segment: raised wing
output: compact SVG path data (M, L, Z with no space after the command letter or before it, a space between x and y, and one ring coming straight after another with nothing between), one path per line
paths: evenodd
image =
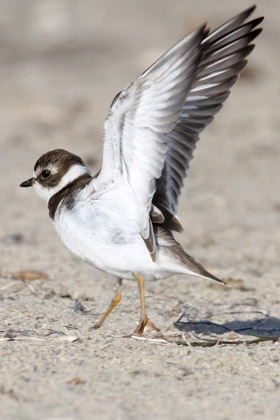
M103 166L95 182L102 185L106 185L111 182L126 181L134 193L134 205L137 210L139 230L153 258L155 258L155 243L150 216L156 224L164 222L167 228L180 231L181 225L176 215L179 195L200 133L212 120L229 94L229 90L236 81L246 62L245 58L253 49L252 41L262 30L254 28L262 21L262 17L245 24L243 23L253 11L252 7L232 19L209 35L204 26L196 30L179 42L138 78L129 85L114 100L105 123Z
M221 108L223 103L230 93L230 89L237 80L239 74L246 64L245 57L254 49L253 40L263 29L254 29L264 18L259 18L245 24L243 23L256 7L252 7L238 15L208 35L201 43L202 52L201 61L198 67L190 90L187 96L180 115L174 128L167 136L168 141L166 158L161 177L157 180L157 189L153 201L154 205L161 210L165 218L165 223L170 229L179 231L183 228L177 217L178 200L194 149L199 138L199 133L213 120L214 116Z
M152 66L117 96L113 103L105 123L105 132L103 164L99 177L99 182L108 183L112 181L117 182L122 176L128 181L135 195L135 205L139 211L139 230L145 240L150 238L151 234L149 216L153 197L156 190L156 181L161 175L166 157L168 139L167 135L174 129L181 114L187 95L191 89L198 65L201 61L201 42L206 37L205 27L202 26L179 42Z

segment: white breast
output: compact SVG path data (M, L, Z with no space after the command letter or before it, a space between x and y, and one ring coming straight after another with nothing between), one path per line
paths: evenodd
M128 191L126 187L124 190L126 194L124 196L121 188L114 187L106 190L103 194L87 196L86 191L82 191L71 210L64 206L58 209L54 221L54 225L59 235L66 246L76 255L85 261L102 270L124 278L132 278L132 272L140 270L143 265L148 266L154 264L139 232L139 227L135 221L137 219L133 213L135 206L131 207L129 204L134 197L128 197Z

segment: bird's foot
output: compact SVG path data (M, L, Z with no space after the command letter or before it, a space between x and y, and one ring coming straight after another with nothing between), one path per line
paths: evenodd
M89 328L89 331L97 330L97 329L101 328L103 322L99 322L98 320L98 322L93 325L93 326Z
M146 316L142 317L141 318L138 325L134 331L133 334L140 335L142 335L146 326L148 325L150 328L158 332L160 331L160 329L156 327L150 319Z

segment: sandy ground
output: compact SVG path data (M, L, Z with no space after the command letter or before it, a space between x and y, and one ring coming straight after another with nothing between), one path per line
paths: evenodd
M100 331L89 332L90 327L109 302L114 289L114 279L77 260L65 249L53 229L45 205L32 190L18 189L18 184L32 175L33 164L42 153L59 146L81 155L94 172L100 167L102 150L102 126L112 97L188 31L207 19L212 28L251 4L247 1L175 1L85 0L76 1L48 0L0 0L0 75L1 143L0 290L0 419L34 420L113 419L278 419L280 409L280 359L278 338L280 334L279 286L280 212L279 71L280 5L278 0L261 1L255 15L265 15L264 32L258 39L248 67L223 109L212 124L203 134L192 164L181 201L180 215L187 229L179 239L186 249L216 275L231 282L232 288L216 286L206 281L184 276L147 284L147 307L151 318L161 329L161 334L146 333L141 341L129 336L139 319L139 298L136 282L126 282L121 303ZM38 271L37 280L31 280L30 275L16 274L24 270ZM254 344L255 335L268 338Z

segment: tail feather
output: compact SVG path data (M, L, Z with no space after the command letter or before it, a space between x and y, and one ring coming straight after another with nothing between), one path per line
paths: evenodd
M167 231L159 226L154 224L155 236L157 245L164 248L165 250L170 256L174 262L178 264L178 273L186 273L197 276L201 277L226 285L226 283L222 280L213 275L209 272L199 263L192 257L186 253L180 244L175 240L171 231Z
M187 269L192 271L194 274L205 278L210 280L215 281L221 284L226 285L226 283L209 272L199 263L192 257L186 253L180 245L178 243L180 250L180 258L183 264Z

